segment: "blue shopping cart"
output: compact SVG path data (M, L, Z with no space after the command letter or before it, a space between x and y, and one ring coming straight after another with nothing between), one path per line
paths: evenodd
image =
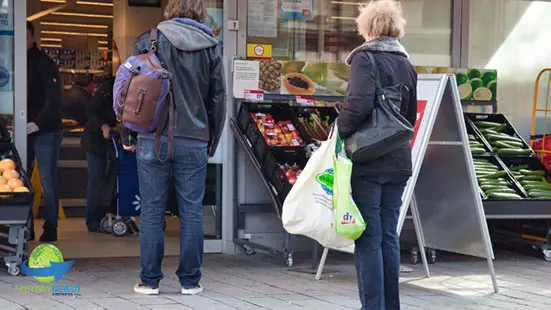
M115 236L124 236L129 233L138 234L138 227L136 223L136 217L140 215L141 203L139 189L137 169L136 154L124 150L118 136L112 135L111 140L113 145L114 155L109 165L115 165L117 167L110 166L111 169L117 169L116 178L115 195L114 204L117 210L113 213L109 213L102 219L100 227L104 232L113 234Z

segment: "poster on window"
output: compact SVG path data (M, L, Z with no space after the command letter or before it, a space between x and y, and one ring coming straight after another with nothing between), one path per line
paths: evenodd
M418 100L417 103L417 110L416 121L414 127L414 135L410 142L411 147L413 147L419 128L424 116L427 104L427 100Z
M0 100L2 102L7 102L9 96L12 99L12 85L11 79L13 68L12 69L13 56L13 37L14 33L13 20L13 0L0 0L0 74L0 92L11 92L8 94L0 95L2 100Z
M314 0L281 0L280 15L280 19L305 20L314 20Z
M278 30L277 15L278 11L277 6L277 1L271 0L248 0L248 18L247 35L250 37L263 37L276 38L278 34L277 31Z

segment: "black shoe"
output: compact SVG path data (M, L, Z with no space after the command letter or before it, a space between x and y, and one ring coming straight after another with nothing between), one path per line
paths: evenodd
M57 229L58 228L47 225L44 225L44 229L43 233L40 238L40 242L53 242L57 241Z
M101 233L101 230L99 228L95 228L96 227L92 228L88 228L88 232L91 233Z

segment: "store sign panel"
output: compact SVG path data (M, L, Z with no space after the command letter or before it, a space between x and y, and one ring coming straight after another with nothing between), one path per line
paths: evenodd
M314 20L314 0L281 0L280 15L281 19L309 20Z
M247 58L258 59L271 59L272 57L272 45L270 44L262 44L250 43L248 44L247 45Z

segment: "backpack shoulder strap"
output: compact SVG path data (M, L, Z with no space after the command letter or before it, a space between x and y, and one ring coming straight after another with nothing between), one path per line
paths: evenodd
M158 45L158 29L155 27L154 27L150 29L150 51L154 52L157 51Z
M381 90L383 88L382 85L382 84L379 71L376 60L372 52L367 52L368 56L369 59L373 67L374 71L375 78L375 82L377 90Z

